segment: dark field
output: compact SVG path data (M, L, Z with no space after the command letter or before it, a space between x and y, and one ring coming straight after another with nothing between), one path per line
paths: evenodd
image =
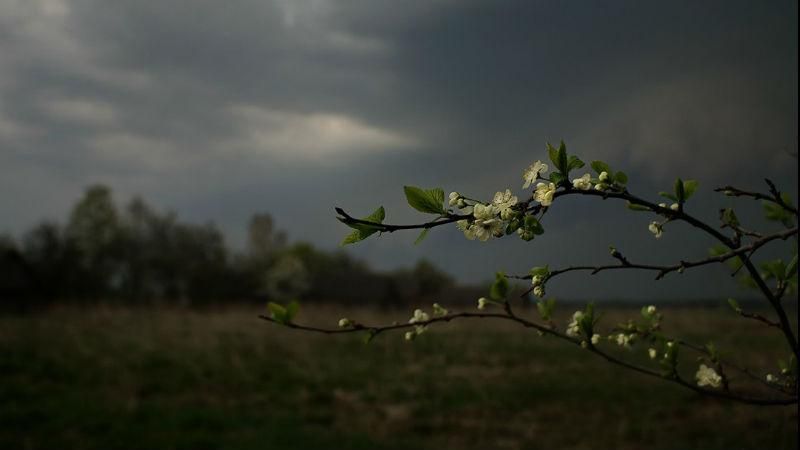
M100 309L58 309L37 315L0 317L0 448L90 449L205 448L246 449L554 449L669 449L798 448L797 407L757 407L703 398L687 390L614 367L572 346L504 322L465 321L437 326L411 344L404 341L401 333L381 335L368 346L356 335L332 337L306 334L259 321L257 308L210 311ZM777 333L739 318L727 309L665 309L665 331L701 342L712 334L724 354L737 361L767 364L773 372L775 358L786 356ZM346 316L370 323L408 320L409 312L350 311ZM301 311L298 321L334 325L343 312L323 309ZM609 327L623 317L636 317L637 310L614 310L600 324ZM683 363L689 377L697 365L688 353ZM562 307L561 324L574 308ZM634 354L643 355L647 348L635 347Z

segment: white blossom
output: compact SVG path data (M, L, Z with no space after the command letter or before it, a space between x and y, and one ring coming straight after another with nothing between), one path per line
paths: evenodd
M597 345L599 342L601 338L600 334L593 334L591 338L591 341L593 345Z
M351 326L352 324L352 322L347 318L341 318L338 323L338 326L342 328L346 328Z
M545 295L545 290L543 286L541 285L537 285L539 286L535 286L533 290L534 295L540 298L544 297Z
M651 305L646 308L647 315L651 315L655 314L657 310L655 306L653 305Z
M429 315L420 309L416 309L413 314L412 318L407 322L410 324L418 323L421 322L425 322L429 320Z
M449 194L449 206L454 206L458 205L460 198L461 200L461 195L457 192L454 191Z
M483 297L482 297L478 299L478 308L479 310L483 310L486 309L487 305L489 304L489 300L487 298Z
M536 287L537 286L541 285L543 281L543 277L540 275L536 275L532 277L532 286Z
M556 185L551 182L549 183L538 183L535 190L534 195L534 200L538 202L544 206L548 206L552 204L554 194L556 190Z
M655 348L651 348L648 350L648 354L650 358L651 359L655 359L657 356L657 351Z
M574 188L581 190L588 190L592 188L591 174L587 173L582 176L582 177L574 179L572 182Z
M433 310L433 314L436 316L444 316L446 315L450 312L437 303L434 303L432 306Z
M498 213L498 209L493 205L486 205L478 203L474 207L473 211L473 215L476 220L484 220L493 219Z
M602 182L607 181L609 177L609 174L605 171L603 171L599 174L598 179Z
M659 203L658 206L662 208L667 208L667 204L665 203Z
M537 180L540 174L546 173L549 169L547 165L538 160L526 169L523 174L523 178L525 182L523 186L523 190L529 188L531 184Z
M566 335L573 337L580 335L580 327L579 323L582 319L585 314L581 311L577 311L573 314L572 321L568 325L566 331Z
M767 374L766 377L766 381L770 383L773 383L777 381L777 379L774 375L770 374Z
M626 348L630 348L630 347L635 336L636 335L628 335L623 333L619 333L616 337L616 341L617 345L622 346Z
M406 341L411 341L416 337L416 333L412 331L409 331L405 333L404 337Z
M498 219L490 219L486 220L475 220L470 227L470 230L478 240L485 242L494 236L499 237L503 235L505 228L505 223Z
M653 233L654 237L657 239L661 238L661 237L663 233L663 225L657 221L653 221L649 224L648 228L651 233Z
M701 364L695 376L698 386L708 386L716 388L720 386L722 381L721 377L714 369Z
M518 198L512 195L510 189L506 189L505 192L496 192L492 203L499 212L500 216L503 220L508 220L512 218L514 214L513 206L517 205Z
M670 205L670 209L674 211L678 211L680 207L678 203L674 203Z

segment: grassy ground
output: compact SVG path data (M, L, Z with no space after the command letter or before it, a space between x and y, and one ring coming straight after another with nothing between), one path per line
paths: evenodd
M667 449L798 448L797 407L756 407L702 398L690 391L610 366L586 352L507 323L466 322L441 325L411 344L404 342L401 333L383 335L367 346L356 336L329 337L304 334L256 320L259 310L236 309L213 311L99 309L60 309L37 315L0 317L0 448L91 449L213 449L483 449L494 448L521 449ZM717 344L737 360L766 365L784 354L784 344L763 327L736 318L728 310L666 309L666 328L701 341L710 334L723 337ZM298 320L334 324L341 312L329 310L303 311ZM408 313L363 312L348 316L371 321L407 320ZM617 310L602 321L607 325L637 312ZM570 311L562 311L562 323Z

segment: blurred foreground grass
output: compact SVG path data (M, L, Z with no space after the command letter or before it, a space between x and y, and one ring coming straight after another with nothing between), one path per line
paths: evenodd
M402 333L382 335L366 346L359 336L319 336L294 331L259 321L257 308L210 311L69 308L28 316L0 316L0 448L91 449L249 449L554 449L667 449L798 448L797 407L756 407L708 399L678 387L613 367L577 348L507 323L479 321L453 323L435 327L412 344L403 341ZM775 358L786 356L779 336L757 324L736 318L728 309L665 309L665 330L701 342L712 335L724 354L737 350L734 360L773 366ZM372 323L408 320L409 312L342 311L322 308L302 311L297 321L334 325L342 315ZM609 327L624 317L637 317L637 310L613 310L600 324ZM571 311L563 307L562 324Z

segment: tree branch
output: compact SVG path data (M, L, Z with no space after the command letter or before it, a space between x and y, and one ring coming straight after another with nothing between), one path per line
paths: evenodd
M330 335L335 334L347 334L368 331L372 337L387 331L406 329L459 319L496 319L513 321L527 328L532 328L544 334L548 334L575 345L584 346L594 354L614 364L645 375L673 382L686 388L705 395L756 405L790 405L799 403L797 397L771 398L753 397L708 389L702 388L686 381L677 376L671 377L665 377L659 372L624 361L604 352L590 343L584 344L584 340L571 337L547 326L541 325L515 315L510 310L510 306L505 306L505 313L474 313L464 312L430 318L429 320L412 323L395 324L384 326L369 326L356 323L353 327L335 329L301 325L292 322L282 323L264 315L259 315L259 319L286 326L293 329Z

